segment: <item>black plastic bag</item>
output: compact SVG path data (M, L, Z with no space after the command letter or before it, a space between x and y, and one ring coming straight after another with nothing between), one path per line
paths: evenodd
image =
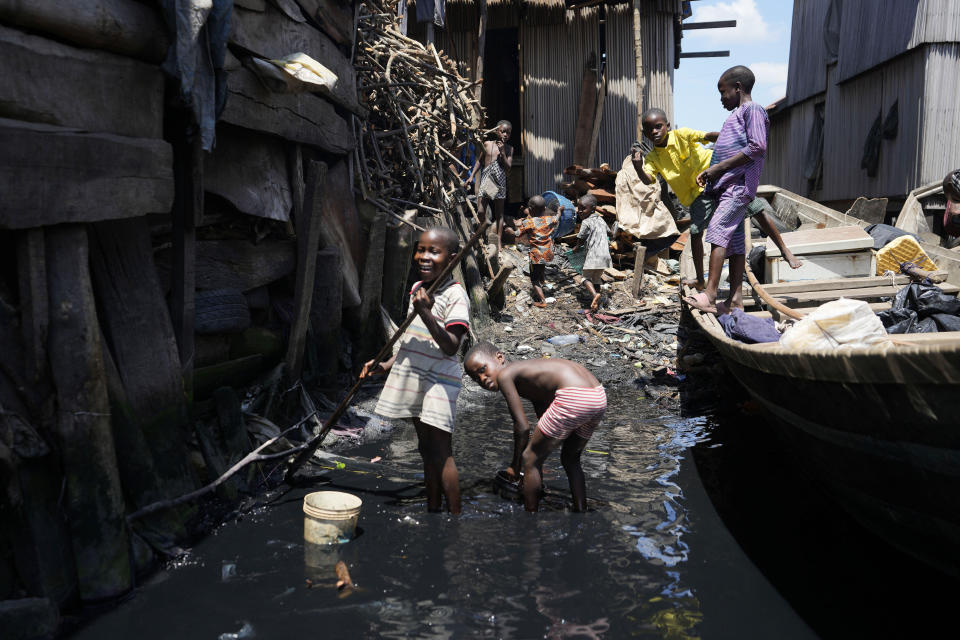
M917 318L916 312L908 309L888 309L877 314L886 329L888 334L902 334L911 333Z

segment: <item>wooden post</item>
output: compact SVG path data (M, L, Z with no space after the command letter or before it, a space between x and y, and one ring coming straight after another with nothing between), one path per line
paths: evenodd
M635 298L642 298L643 275L646 258L646 248L638 242L633 245L636 252L634 266L634 279L632 285L632 293Z
M378 211L370 223L367 251L361 285L361 305L359 309L358 326L360 330L360 337L355 364L364 362L377 353L382 333L382 325L380 313L382 294L386 228L386 214Z
M644 65L642 47L642 24L643 0L633 0L633 16L635 63L636 93L636 104L637 108L636 125L636 140L643 140L642 123L640 117L644 110L644 105L646 98L646 80L644 72Z
M342 309L343 305L340 247L333 246L317 251L313 297L311 308L311 336L316 357L312 362L312 372L320 384L334 383L338 371L341 342Z
M82 599L91 601L115 597L129 590L132 584L128 534L124 517L124 506L111 431L109 405L96 309L88 268L87 230L81 225L59 225L46 232L47 273L50 305L49 352L58 408L56 430L65 481L64 507L68 516Z
M473 80L477 83L475 87L475 99L479 104L481 101L483 83L485 42L486 38L487 24L487 0L478 0L479 24L477 47L477 60Z
M184 387L188 397L192 399L193 391L195 295L195 249L196 243L195 224L203 216L203 162L201 141L199 136L191 142L186 139L186 124L182 123L184 135L174 146L175 200L172 215L172 251L170 313L177 342Z
M320 209L324 184L327 173L327 164L322 162L308 161L304 185L301 215L295 221L297 232L297 267L295 285L294 312L287 352L285 359L288 380L297 381L301 376L307 328L309 324L310 308L314 292L316 257L320 236L321 218ZM299 161L293 160L301 168L291 174L291 180L299 184L303 163L301 155ZM294 192L296 201L299 187L295 187ZM300 155L299 149L295 155Z

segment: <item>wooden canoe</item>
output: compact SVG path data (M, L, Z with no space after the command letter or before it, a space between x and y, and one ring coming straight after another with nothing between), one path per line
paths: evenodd
M790 351L776 344L749 345L727 338L715 316L691 310L691 317L721 355L730 372L746 390L774 418L770 423L790 445L800 463L841 505L870 530L906 552L954 576L960 576L960 332L896 335L889 344L854 350L820 351ZM768 285L784 303L803 313L841 295L868 300L876 310L890 305L879 298L892 295L907 280L875 277ZM795 226L797 221L832 226L866 224L786 191L767 190L778 217ZM948 277L942 288L956 294L960 280L960 255L927 244L923 247ZM693 262L687 247L680 263L684 278L693 274ZM755 300L745 305L749 313L763 314ZM752 294L745 284L745 303Z

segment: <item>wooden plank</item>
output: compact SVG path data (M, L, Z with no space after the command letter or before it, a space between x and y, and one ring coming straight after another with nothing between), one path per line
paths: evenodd
M573 164L584 165L589 164L589 148L594 126L597 102L597 73L588 66L584 71L581 88L573 151Z
M361 304L358 310L358 324L361 331L357 354L361 363L377 354L382 343L382 324L380 311L383 280L384 254L386 231L386 214L378 211L375 217L371 220L361 286Z
M176 199L172 212L172 247L170 251L169 268L170 313L176 339L185 389L189 395L193 388L192 380L195 352L194 333L195 309L195 291L196 221L202 219L204 202L203 195L203 155L201 138L197 135L192 141L188 137L191 115L181 111L172 128L176 137L174 168L176 175Z
M635 243L635 257L633 275L633 280L631 286L631 290L633 297L638 299L642 297L643 283L643 270L646 259L646 247L639 243Z
M872 249L874 242L872 237L861 228L856 226L843 226L839 227L788 232L782 234L783 242L796 256L864 249ZM781 252L771 238L766 239L766 257L781 257Z
M218 126L217 145L213 152L204 157L204 190L223 197L245 214L281 221L289 221L292 199L287 172L286 154L283 142L274 137L260 134L236 127Z
M322 202L322 218L320 246L324 248L335 246L341 248L341 270L343 281L342 297L344 308L352 308L360 305L362 301L360 286L361 263L365 256L359 226L360 217L350 181L348 168L345 160L330 166L328 171L324 191L327 195Z
M341 273L341 253L339 247L328 247L317 252L313 299L311 306L310 335L311 339L310 348L313 354L311 358L311 370L321 384L334 382L339 369L339 358L341 349L342 299L343 279L335 275Z
M54 36L59 39L84 48L103 50L155 63L164 61L169 43L161 16L156 8L133 0L72 0L68 3L57 0L0 0L0 20L17 27Z
M68 222L86 222L169 211L173 201L174 190L171 146L164 141L79 132L73 129L0 118L0 182L3 186L3 196L0 200L0 229L21 229Z
M17 238L17 269L20 306L20 319L22 343L24 348L24 381L35 388L48 373L46 346L49 321L44 231L42 227L22 231Z
M266 88L251 71L242 68L228 74L227 85L229 96L220 120L250 129L272 133L292 141L311 145L336 154L344 154L352 150L355 144L354 136L346 120L337 114L332 104L321 98L309 93L274 93Z
M888 285L884 286L867 287L850 289L838 289L826 291L817 291L801 292L790 294L782 294L774 296L777 300L791 307L796 306L804 306L814 304L818 305L842 297L867 300L882 297L894 297L900 288ZM955 294L960 290L959 286L944 283L941 287L945 293Z
M133 428L141 430L149 446L163 484L176 494L185 493L196 488L192 481L187 448L187 415L180 357L172 323L151 256L152 251L150 234L144 217L98 223L90 227L90 266L98 304L100 324L123 390L122 399L134 420Z
M243 48L263 58L280 59L301 51L329 69L339 78L335 87L326 97L358 115L364 115L365 110L360 106L357 99L356 74L350 59L342 53L330 38L312 25L291 20L275 7L269 4L264 12L247 11L239 8L234 8L230 42Z
M354 17L351 3L338 0L297 0L304 13L317 22L325 34L339 44L348 46L352 44L354 33Z
M88 268L87 232L82 225L59 225L46 231L46 245L48 285L50 301L49 354L57 401L56 437L65 479L63 509L67 512L82 599L92 601L115 597L128 591L133 584L123 500L111 430L108 398L95 303Z
M294 241L282 240L263 241L256 243L245 240L222 240L200 241L195 243L194 283L196 290L234 289L246 291L271 283L293 272L296 266L296 245ZM171 285L171 261L175 252L171 249L164 249L157 252L155 258L162 288L165 292Z
M876 224L883 223L885 219L888 200L887 198L879 198L871 199L863 197L858 197L845 215L856 218L870 224Z
M892 306L890 302L875 302L873 303L868 303L871 310L875 312L887 310ZM769 318L773 315L768 311L746 311L747 315L749 315L760 318ZM795 309L800 315L806 315L815 311L819 307L803 307ZM753 305L744 305L748 307Z
M891 277L876 276L845 278L827 280L804 281L768 284L763 287L770 294L783 294L813 291L826 291L840 289L850 289L862 287L870 287L887 284L906 285L911 280L905 275L896 275L891 283ZM749 286L745 284L744 288L749 292Z
M0 112L0 116L140 138L162 138L164 81L159 67L109 53L77 48L28 34L0 25Z
M867 224L859 221L840 212L788 191L782 189L773 195L772 204L778 218L792 227L796 227L798 219L803 222L823 223L828 227L850 225L863 227Z
M310 308L313 299L316 259L322 224L320 204L324 200L327 169L326 163L313 161L309 161L306 166L304 199L301 220L296 221L297 233L297 261L293 316L285 361L287 377L292 381L298 381L301 376L307 329L309 324Z

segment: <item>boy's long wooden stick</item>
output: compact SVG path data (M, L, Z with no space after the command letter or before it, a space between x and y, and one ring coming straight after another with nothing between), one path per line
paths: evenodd
M328 432L344 413L366 377L361 375L325 423L317 435L308 442L306 448L300 451L288 467L285 473L285 480L289 483L297 469L311 459L315 451L319 448ZM437 286L445 280L465 255L468 250L483 236L490 224L489 220L485 221L479 227L467 243L444 268L427 290L427 295L432 295ZM378 364L391 352L393 346L416 317L418 312L413 311L404 320L373 360L373 368Z

